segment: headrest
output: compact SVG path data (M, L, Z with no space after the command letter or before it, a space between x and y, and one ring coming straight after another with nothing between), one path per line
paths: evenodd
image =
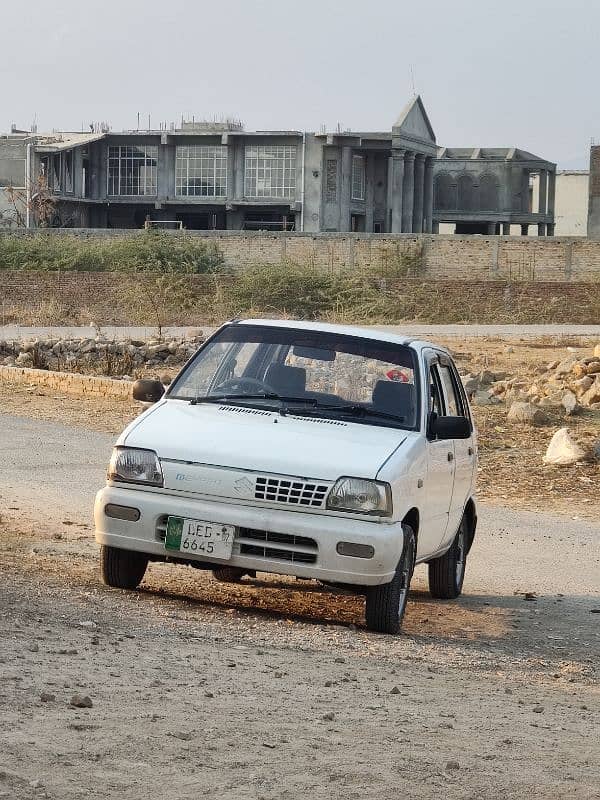
M279 394L286 396L295 396L304 394L306 387L306 372L305 368L289 366L281 364L271 364L266 371L264 382L270 386Z
M403 417L412 424L414 414L415 392L415 387L413 384L383 380L379 380L375 385L372 396L373 406L378 410Z

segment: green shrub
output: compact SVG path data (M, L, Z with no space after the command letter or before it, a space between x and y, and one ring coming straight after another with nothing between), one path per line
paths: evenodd
M175 236L162 231L146 231L123 237L81 239L71 235L43 232L25 236L0 235L0 269L14 270L81 271L110 271L114 270L195 273L208 273L223 270L223 255L216 244L187 236Z

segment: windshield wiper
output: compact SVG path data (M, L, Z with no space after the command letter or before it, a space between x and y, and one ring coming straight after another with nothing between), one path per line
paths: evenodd
M209 395L202 397L197 397L190 400L190 405L207 403L236 402L245 402L249 400L274 400L283 403L289 402L307 404L317 406L317 400L313 398L289 396L283 396L276 393L262 392L263 393L245 394L233 394Z
M364 417L369 416L392 420L399 423L407 421L405 417L392 414L358 404L323 404L316 402L315 409L302 409L292 412L300 415L315 415L322 411L338 411L356 416Z

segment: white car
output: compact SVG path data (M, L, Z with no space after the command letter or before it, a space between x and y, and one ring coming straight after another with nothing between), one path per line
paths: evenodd
M474 488L476 469L476 439L466 394L448 351L432 344L373 329L294 321L248 320L227 323L202 345L165 392L160 381L137 381L133 397L154 404L125 429L113 450L106 485L97 495L95 506L96 539L100 543L103 580L111 586L134 590L142 580L149 561L171 561L213 571L217 578L234 581L261 572L284 574L346 587L366 596L366 627L387 634L399 632L415 563L428 562L430 593L437 598L455 598L461 593L467 556L473 541L477 521Z

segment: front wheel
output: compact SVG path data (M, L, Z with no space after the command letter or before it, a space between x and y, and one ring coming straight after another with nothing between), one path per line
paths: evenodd
M407 525L403 525L404 541L402 555L397 567L394 577L390 583L368 588L366 595L366 624L368 629L379 633L397 634L400 630L405 610L416 557L416 538L413 530Z
M467 519L463 516L460 526L451 547L444 555L429 562L428 572L430 593L435 599L455 599L461 595L465 575L468 546L468 536L469 532Z
M115 548L103 544L100 551L101 571L103 582L112 587L130 590L136 589L143 579L148 563L148 556L143 553Z

